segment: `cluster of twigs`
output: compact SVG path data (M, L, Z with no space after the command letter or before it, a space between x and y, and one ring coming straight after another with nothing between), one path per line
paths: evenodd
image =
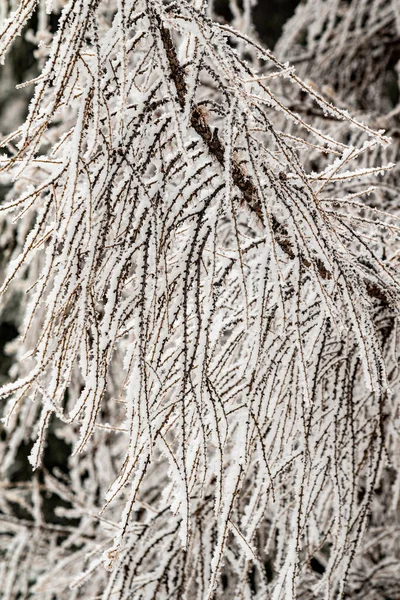
M359 159L390 142L383 133L360 123L341 107L335 107L296 75L295 71L239 31L212 20L201 2L72 0L62 8L57 32L44 52L48 54L24 124L2 141L1 176L15 182L3 206L3 246L13 242L13 253L1 287L4 300L22 291L27 298L18 349L20 362L11 382L1 389L7 433L2 450L3 473L11 472L21 442L34 441L29 460L40 476L18 486L4 480L1 496L2 555L6 566L6 598L35 595L41 598L224 598L280 598L343 597L389 454L398 443L393 426L396 413L398 277L393 258L398 251L398 223L393 215L364 213L364 196L390 164L359 165ZM41 465L49 429L74 447L67 473L48 473ZM5 53L38 2L23 0L3 27L1 52ZM297 96L341 131L337 136L292 106ZM46 493L63 500L54 522L45 521L42 508ZM380 254L382 236L391 241L390 257ZM349 183L361 180L365 186L349 193Z

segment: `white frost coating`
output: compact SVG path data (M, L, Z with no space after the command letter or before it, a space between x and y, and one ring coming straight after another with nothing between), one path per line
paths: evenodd
M327 100L303 68L304 57L294 66L250 40L253 1L231 2L234 28L213 20L210 1L112 0L40 3L40 39L47 40L49 23L59 22L53 41L42 45L40 54L48 54L41 74L30 83L36 87L25 123L2 142L1 181L13 186L0 206L1 286L3 307L18 306L20 338L12 343L14 380L0 389L7 432L0 439L0 466L5 485L0 487L0 553L8 568L2 572L7 597L51 594L70 600L88 596L110 600L255 598L339 597L346 585L355 594L361 572L380 584L379 572L394 574L385 562L374 573L369 557L381 555L381 538L396 558L396 547L382 521L383 498L393 491L393 512L399 499L398 375L399 251L396 154L381 130L398 117L382 107L363 125L335 94L343 83L325 81L318 53L324 56L335 38L339 50L367 18L367 8L380 20L379 0L316 2L321 12L312 16L312 0L301 4L295 16L322 80ZM22 2L7 24L0 46L3 53L24 25L35 3ZM32 467L39 468L34 482L9 479L28 445ZM391 3L386 4L384 30L396 27ZM296 25L287 28L288 48L297 47ZM58 503L55 520L47 511L47 497ZM358 96L349 79L351 100ZM350 5L359 7L354 23Z

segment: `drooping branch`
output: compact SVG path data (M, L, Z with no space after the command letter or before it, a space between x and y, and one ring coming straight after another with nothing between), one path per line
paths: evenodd
M225 162L225 148L217 130L212 130L202 109L195 104L191 107L190 118L190 123L198 135L202 138L210 153L223 168ZM159 22L159 29L170 69L171 77L175 87L179 103L182 109L185 105L187 90L184 70L180 64L171 35L168 29ZM260 222L265 225L262 207L257 190L250 176L246 174L236 160L231 158L231 174L233 182L241 193L244 201L250 212L256 215ZM272 214L271 219L275 240L283 251L289 258L293 259L295 255L286 227ZM393 304L391 291L365 278L365 285L368 295L387 305ZM332 275L320 261L316 260L315 266L322 279L331 279ZM309 268L312 264L303 256L299 256L304 267Z
M218 162L223 167L225 163L225 149L217 131L213 131L207 121L207 117L199 106L195 104L191 107L190 120L192 126L197 133L203 140L211 154ZM187 90L184 71L179 62L170 32L161 24L160 29L161 36L170 68L171 76L175 86L179 102L182 108L184 107L186 98ZM232 161L231 173L234 184L240 191L249 209L263 222L263 215L256 188L251 179L233 159Z
M40 79L22 136L27 143L2 163L18 182L0 213L8 230L19 234L7 279L9 290L26 290L31 302L24 310L27 335L19 343L18 379L0 389L0 397L8 398L9 437L0 446L6 466L13 464L20 441L32 432L36 441L31 457L35 466L52 451L51 426L76 448L64 478L46 474L45 489L67 501L68 540L59 548L58 531L48 531L52 552L46 539L40 563L25 570L40 595L55 580L66 597L70 588L104 598L192 598L289 597L319 584L337 599L344 574L367 526L369 505L380 480L388 402L385 394L397 371L397 331L393 311L373 308L365 293L388 304L392 274L365 243L366 234L382 249L380 224L351 209L359 197L346 183L369 182L371 173L361 172L354 156L383 142L381 138L325 103L288 69L233 29L225 29L238 45L234 50L219 26L199 10L199 0L126 0L92 3L81 0L65 4L56 41L50 51L51 81ZM33 528L21 521L22 550L35 544L41 529L40 490L22 492L13 487L1 492L0 523L6 529L15 525L1 518L18 494L25 507L33 506ZM300 88L304 107L315 102L339 127L325 137L320 113L291 110ZM242 57L246 48L266 59L257 72ZM7 532L1 550L8 566L16 563ZM323 554L324 582L308 565ZM398 230L386 213L382 216L388 237ZM222 572L228 588L214 588ZM264 576L267 563L275 573L271 582ZM32 154L38 147L46 156Z

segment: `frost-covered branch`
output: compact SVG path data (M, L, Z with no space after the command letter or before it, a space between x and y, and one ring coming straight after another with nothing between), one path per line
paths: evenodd
M46 59L24 124L2 141L1 178L12 187L1 207L3 233L0 242L12 255L0 289L5 303L20 293L24 320L15 348L20 360L0 394L5 401L6 443L2 445L3 473L9 473L22 443L33 442L29 460L38 475L19 489L7 483L1 491L2 527L13 544L1 547L8 566L8 597L15 598L17 557L24 557L29 575L19 587L42 597L164 598L280 598L343 597L387 459L397 378L399 283L397 264L381 254L374 238L384 234L398 253L398 225L395 217L383 210L372 216L362 208L374 185L392 166L389 160L361 166L359 158L385 152L390 140L383 133L338 107L246 34L213 20L202 2L72 0L62 8L53 40L41 46ZM46 470L46 441L51 434L73 447L67 474ZM23 3L6 24L0 50L6 52L36 4ZM42 507L45 491L60 499L54 523L44 521ZM297 96L317 112L319 117L293 109ZM14 498L27 514L17 519ZM310 567L312 560L322 566L323 575Z

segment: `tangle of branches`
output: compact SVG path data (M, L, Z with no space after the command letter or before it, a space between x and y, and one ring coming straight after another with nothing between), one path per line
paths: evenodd
M388 497L396 511L400 491L398 402L399 216L384 188L384 172L392 170L392 148L378 118L364 118L354 99L360 90L348 74L356 49L351 18L334 19L337 2L319 2L318 22L308 18L315 0L304 3L286 28L278 49L289 56L306 24L310 24L299 74L248 35L250 2L246 2L240 30L216 20L204 0L72 0L65 2L22 0L2 23L0 49L2 60L35 10L39 11L37 39L41 74L30 83L35 89L24 124L1 141L0 177L9 190L1 206L1 246L7 261L1 284L2 304L19 303L22 316L10 381L0 389L5 429L1 445L0 550L4 599L219 599L367 598L368 581L392 568L399 555L394 539L392 559L358 562L391 534L374 515L384 516ZM72 448L66 472L47 470L44 465L51 434ZM341 78L324 97L315 84L335 67L351 84L347 102L354 101L354 112L340 99ZM12 475L21 445L31 446L29 460L35 472L28 481L14 483ZM374 31L361 15L373 4L382 24L397 3L357 0L359 26ZM48 519L43 507L49 494L58 500L54 519ZM50 16L57 17L56 33L50 33ZM307 73L308 64L315 64L315 76Z

